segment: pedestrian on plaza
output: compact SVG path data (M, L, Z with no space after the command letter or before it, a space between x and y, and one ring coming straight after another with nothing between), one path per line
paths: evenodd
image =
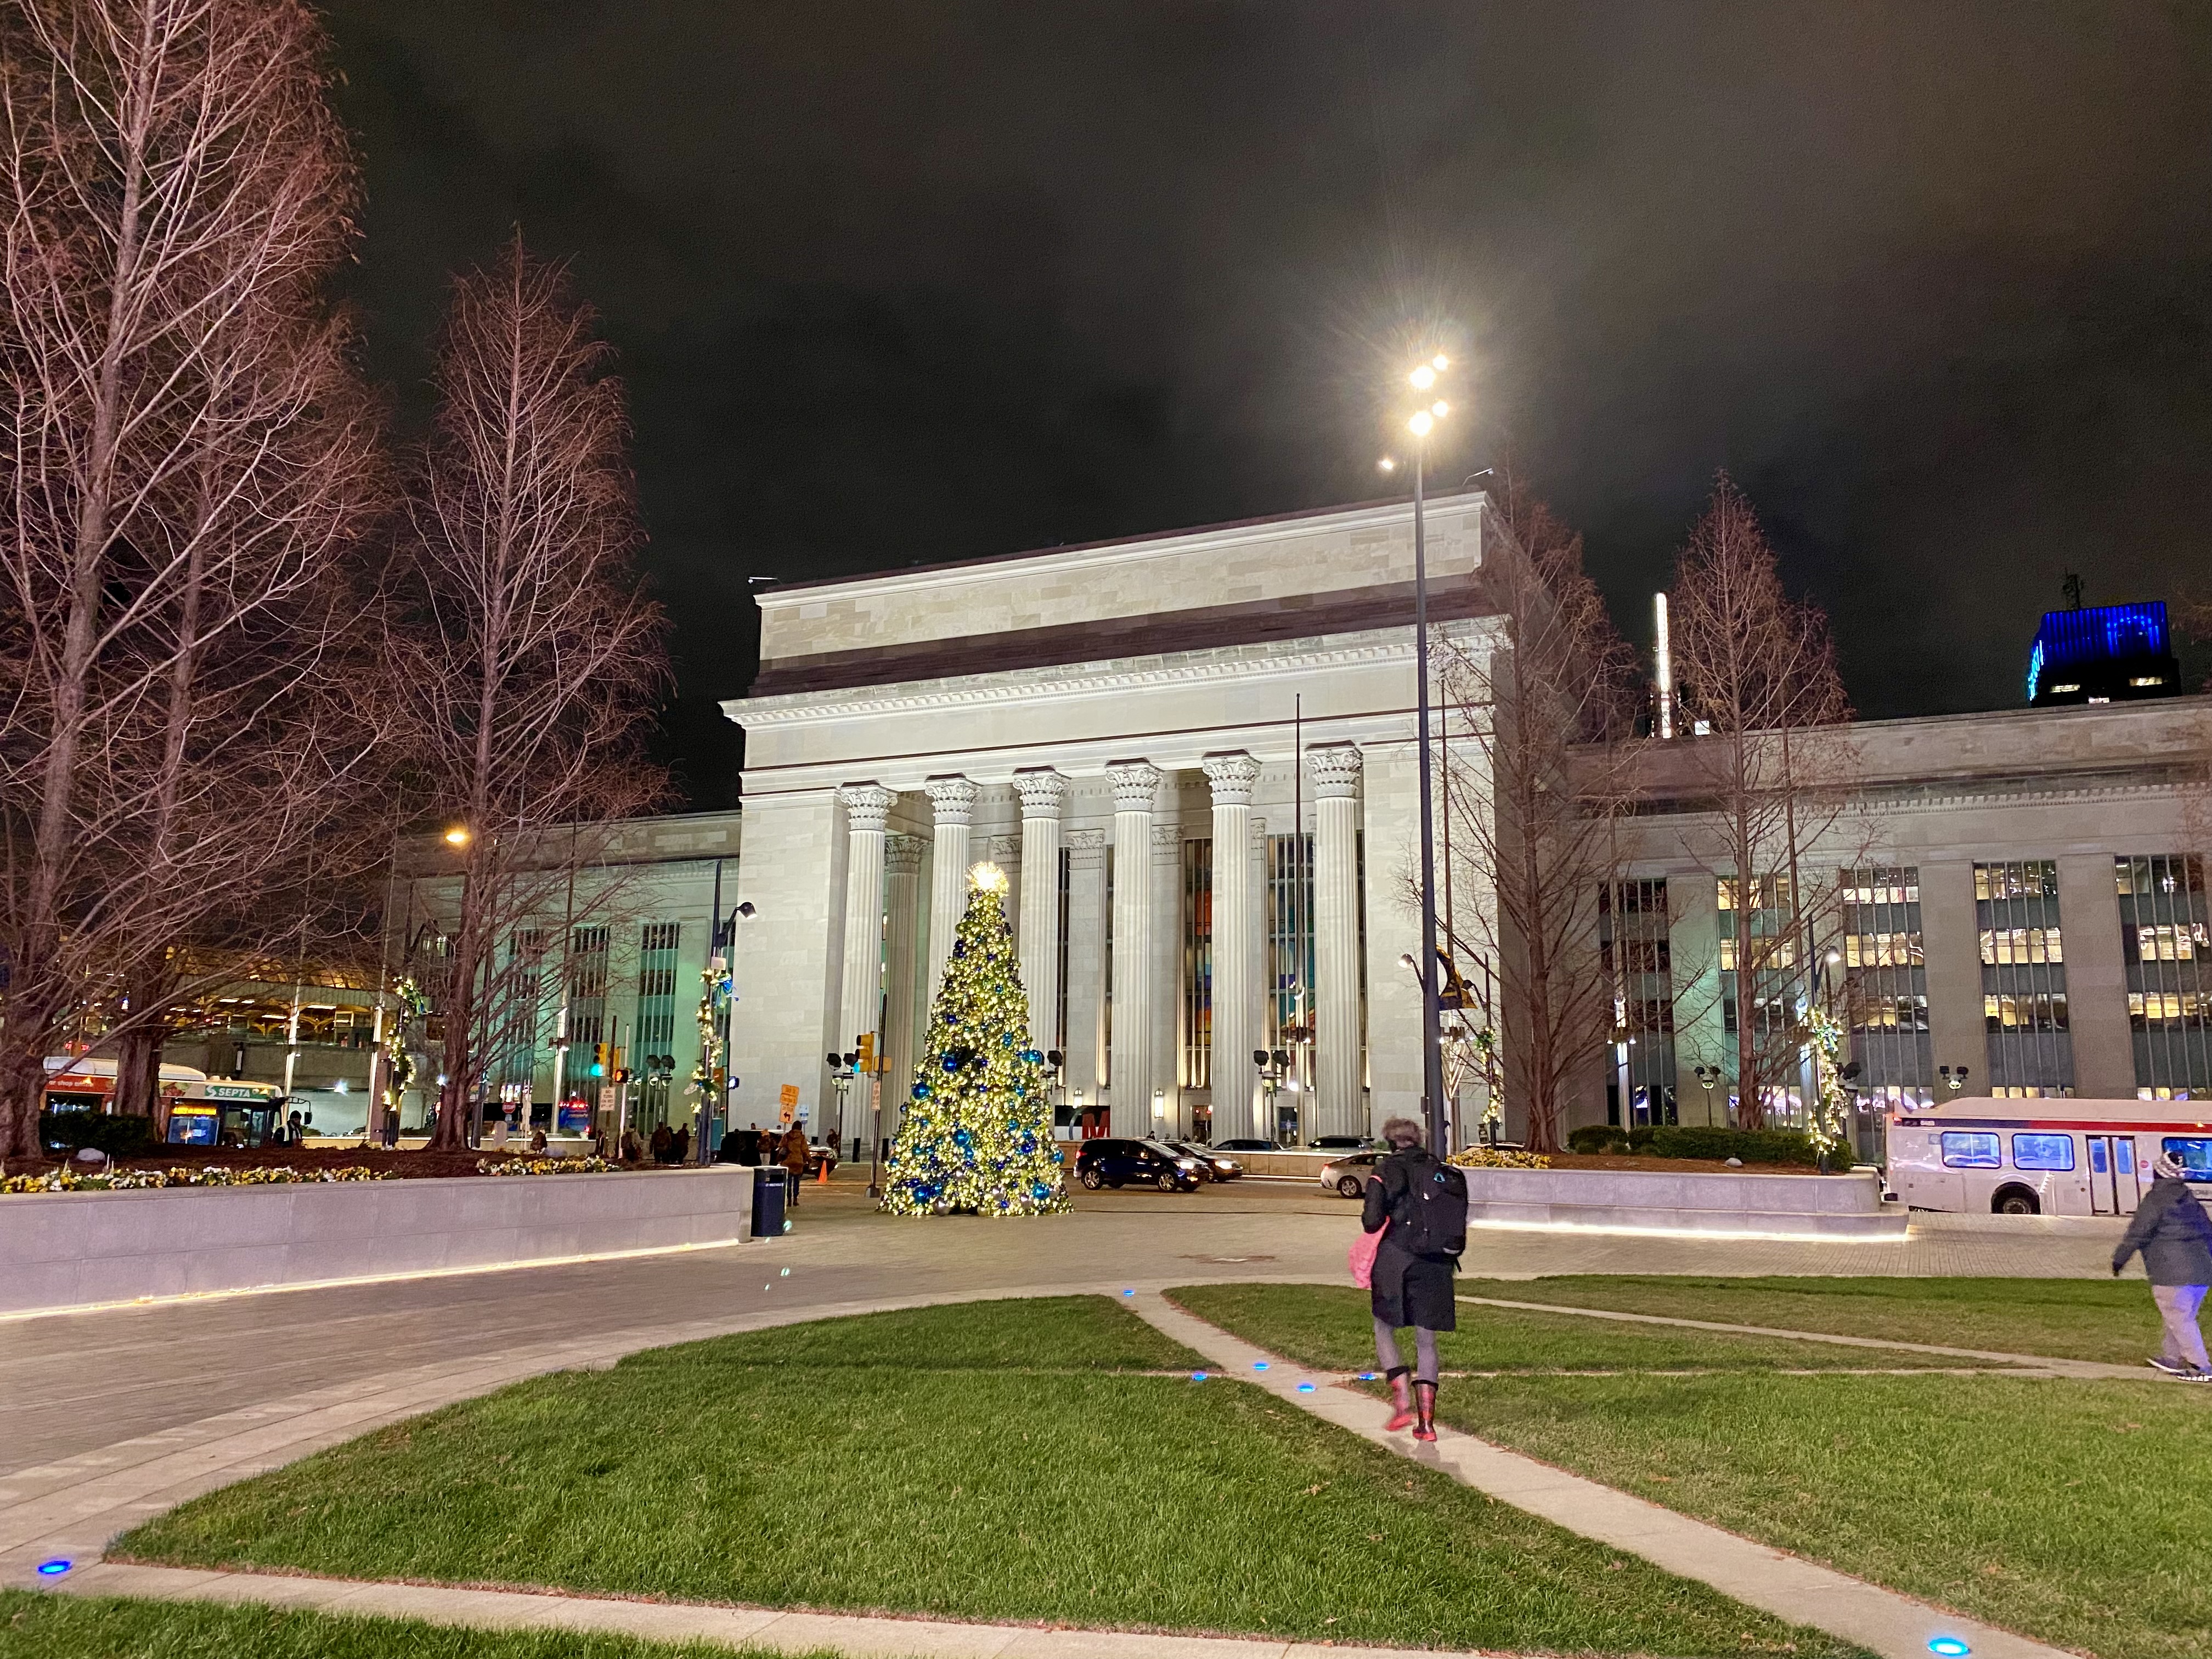
M797 1208L800 1188L805 1170L808 1155L807 1141L802 1130L794 1123L782 1138L781 1148L782 1164L787 1172L787 1206Z
M1425 1144L1421 1126L1403 1117L1386 1121L1382 1136L1390 1151L1377 1160L1365 1194L1362 1228L1369 1235L1382 1233L1371 1267L1370 1298L1376 1354L1391 1389L1394 1410L1386 1427L1394 1431L1413 1423L1415 1440L1432 1442L1439 1370L1437 1334L1456 1328L1453 1277L1464 1247L1467 1198L1464 1176L1438 1161ZM1399 1347L1397 1332L1408 1326L1415 1331L1417 1364L1409 1376Z
M548 1139L545 1131L541 1128L533 1128L530 1140L530 1150L534 1153L543 1153L548 1150Z
M622 1132L619 1141L620 1158L625 1164L634 1164L641 1161L642 1151L634 1128L625 1127Z
M670 1161L670 1152L674 1140L666 1123L663 1122L656 1127L650 1138L650 1146L653 1162L665 1164Z
M2163 1151L2154 1158L2154 1182L2142 1200L2112 1257L2112 1273L2116 1278L2139 1250L2165 1331L2161 1354L2148 1361L2154 1368L2193 1382L2212 1382L2212 1367L2197 1319L2212 1279L2212 1220L2189 1187L2181 1163Z
M687 1124L678 1127L672 1137L670 1162L679 1165L688 1162L690 1150L690 1129Z

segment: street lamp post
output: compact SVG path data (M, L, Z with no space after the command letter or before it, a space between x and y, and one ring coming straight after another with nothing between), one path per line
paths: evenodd
M1446 1153L1441 1023L1437 971L1437 912L1429 654L1425 574L1425 486L1426 440L1439 421L1449 413L1449 404L1440 398L1414 411L1405 424L1413 441L1414 580L1421 936L1419 970L1421 988L1424 1112L1430 1146L1439 1158ZM1441 353L1411 370L1407 380L1413 391L1425 395L1435 390L1438 376L1449 367L1449 360Z

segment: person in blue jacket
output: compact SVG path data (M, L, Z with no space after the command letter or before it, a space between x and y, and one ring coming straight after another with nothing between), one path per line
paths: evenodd
M2140 1251L2165 1332L2162 1354L2148 1361L2154 1368L2193 1382L2212 1382L2212 1368L2198 1322L2199 1312L2212 1279L2212 1221L2184 1177L2183 1165L2171 1155L2161 1152L2154 1160L2154 1182L2142 1199L2112 1258L2115 1278Z

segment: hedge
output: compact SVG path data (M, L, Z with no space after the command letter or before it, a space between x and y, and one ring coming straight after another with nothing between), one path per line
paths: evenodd
M144 1155L156 1146L153 1139L154 1120L147 1116L131 1115L109 1115L88 1111L41 1112L38 1127L41 1146L64 1149L95 1148L118 1158Z
M1584 1155L1635 1153L1661 1158L1723 1161L1733 1156L1746 1164L1814 1164L1818 1157L1810 1138L1802 1132L1781 1130L1751 1130L1708 1126L1654 1126L1625 1129L1617 1126L1596 1125L1577 1128L1568 1136L1571 1151Z

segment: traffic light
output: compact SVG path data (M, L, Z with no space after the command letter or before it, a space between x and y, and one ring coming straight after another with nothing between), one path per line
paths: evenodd
M872 1073L876 1069L874 1036L872 1032L860 1034L857 1038L857 1070L863 1073Z
M606 1077L609 1056L609 1045L603 1042L595 1043L593 1047L593 1058L590 1069L590 1075L596 1079Z

